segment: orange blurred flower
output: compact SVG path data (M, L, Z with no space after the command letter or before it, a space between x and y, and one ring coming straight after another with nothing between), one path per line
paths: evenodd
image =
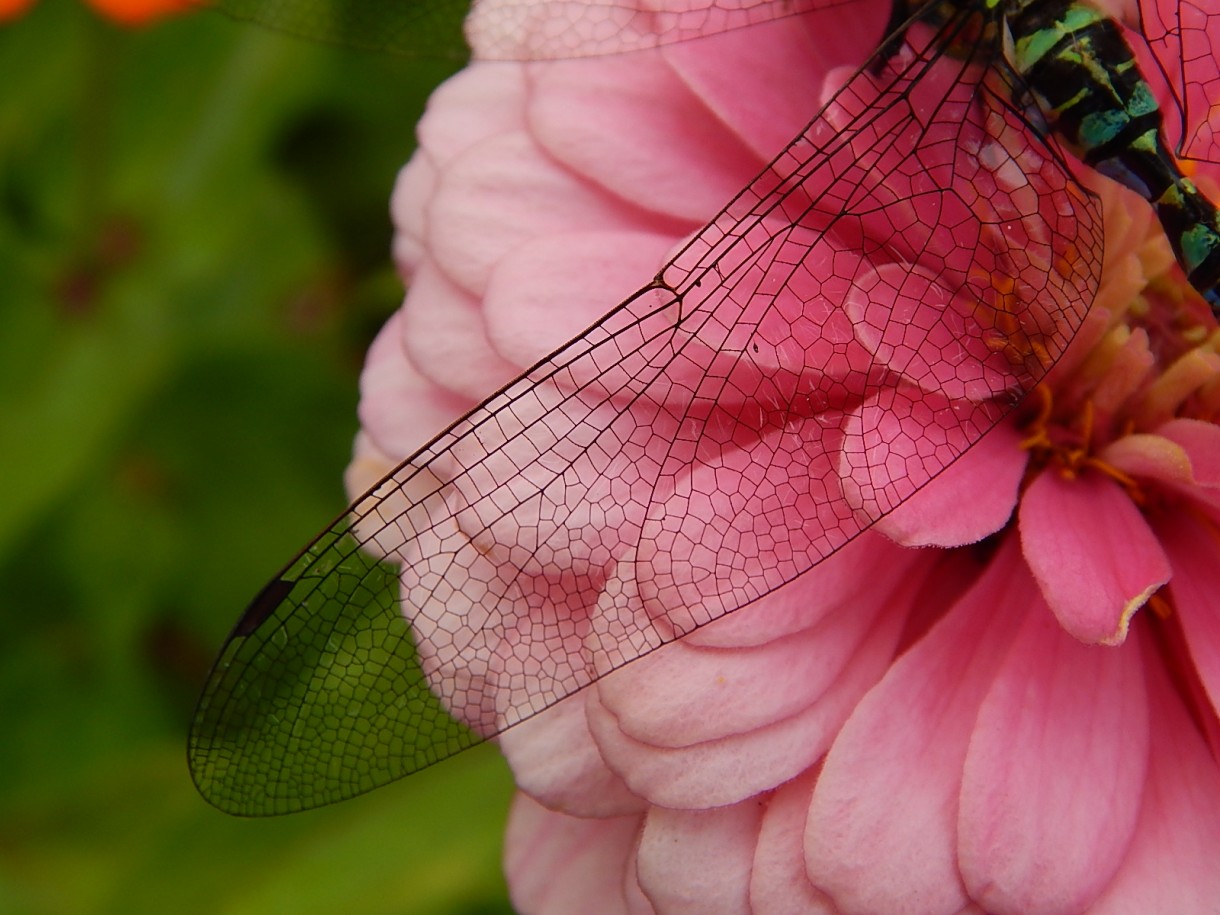
M32 6L34 0L0 0L0 21L11 19L23 14Z
M192 0L86 0L87 4L99 13L115 22L125 26L139 26L157 19L183 11L193 5ZM34 0L0 0L0 22L17 18L26 12L33 6Z
M184 11L195 4L190 0L86 0L87 4L98 12L120 24L128 26L138 26L162 17Z

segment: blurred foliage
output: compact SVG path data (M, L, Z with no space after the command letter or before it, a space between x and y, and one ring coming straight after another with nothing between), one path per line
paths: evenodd
M345 4L314 0L187 0L222 9L229 15L240 20L261 23L290 34L316 38L348 47L415 56L422 54L430 57L464 61L470 54L462 31L468 6L459 0L349 0Z
M310 45L200 12L133 33L107 25L74 0L42 0L25 18L0 28L0 530L0 911L7 913L505 912L498 848L511 782L495 751L479 749L368 797L313 813L266 821L231 820L203 804L189 783L183 749L191 708L211 658L247 599L344 504L341 476L354 430L357 377L363 349L402 296L389 260L388 197L396 171L407 158L425 96L451 65L409 62Z

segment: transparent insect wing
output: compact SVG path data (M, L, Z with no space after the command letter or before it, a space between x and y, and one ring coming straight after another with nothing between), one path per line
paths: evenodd
M800 14L871 1L867 0L610 0L574 4L568 0L476 0L469 4L454 0L197 0L200 5L218 10L230 16L312 40L415 57L450 57L463 60L470 55L463 33L478 47L481 59L546 60L602 55L647 49Z
M1220 8L1210 0L1142 0L1136 25L1180 106L1180 123L1177 127L1178 153L1186 158L1220 163L1220 71L1216 57L1216 48L1220 47ZM1171 131L1175 126L1169 117Z
M189 744L193 774L204 796L230 813L271 814L318 806L376 788L524 721L611 671L748 603L762 601L847 543L964 453L1035 385L1063 351L1093 300L1103 253L1096 203L1014 111L979 88L980 68L944 55L943 34L857 73L794 141L646 286L584 333L464 417L352 506L260 595L232 634L202 697Z
M473 45L480 49L480 57L488 59L546 60L643 50L757 24L787 16L811 13L846 5L843 0L730 0L712 3L707 0L609 0L605 2L573 4L564 0L475 0L465 27Z

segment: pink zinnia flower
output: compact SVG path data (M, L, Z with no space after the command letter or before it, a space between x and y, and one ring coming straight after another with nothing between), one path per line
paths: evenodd
M1220 906L1220 726L1220 539L1220 433L1213 421L1220 394L1213 321L1184 280L1146 203L1098 179L1105 209L1105 275L1084 327L1041 388L945 473L815 569L732 614L597 681L595 686L511 729L500 740L521 787L508 828L506 867L515 904L525 912L619 911L1034 912L1207 912ZM853 5L832 28L812 35L799 16L648 53L531 64L475 63L439 89L420 128L420 151L403 172L392 204L399 229L396 252L411 292L369 352L350 490L359 494L449 422L628 296L803 127L843 73L870 53L884 15L863 23ZM894 368L900 343L867 330L868 305L844 306L818 332L843 335L842 359ZM460 583L416 625L425 659L439 678L457 661L432 641L451 615L486 613ZM748 496L718 485L735 477L710 466L705 509L742 532L767 516ZM872 450L868 474L846 448L837 471L856 505L885 495ZM976 382L946 371L936 395L951 405L970 404ZM503 646L493 644L458 676L493 678ZM869 405L845 399L845 439ZM583 637L558 629L525 649ZM530 695L528 682L504 685L508 702ZM692 603L663 609L676 620L701 612ZM403 570L409 604L419 579L408 561ZM611 574L605 592L633 579Z

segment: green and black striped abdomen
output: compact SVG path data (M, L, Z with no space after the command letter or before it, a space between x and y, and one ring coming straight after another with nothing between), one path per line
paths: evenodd
M1012 42L1010 64L1023 79L1049 124L1083 162L1141 194L1153 204L1177 258L1193 284L1215 309L1220 311L1220 223L1216 207L1185 177L1163 138L1161 111L1117 23L1087 3L1058 0L1016 0L1006 12Z

